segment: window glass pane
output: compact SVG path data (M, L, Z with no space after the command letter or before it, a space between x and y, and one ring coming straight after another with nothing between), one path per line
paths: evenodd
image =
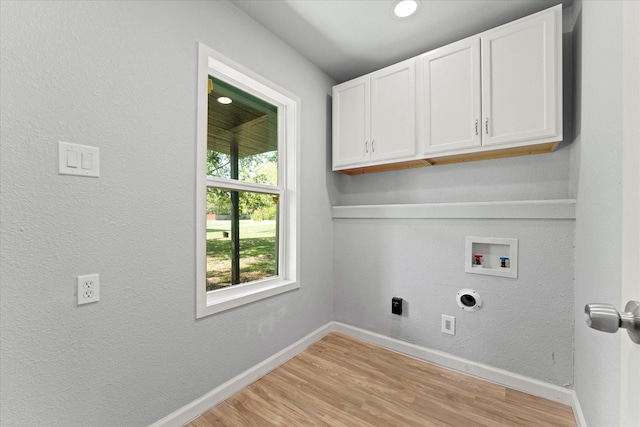
M207 225L206 229L207 263L207 291L225 288L232 285L278 276L278 195L241 191L232 191L209 187L207 191Z
M277 107L209 75L207 139L207 153L208 175L218 177L277 186L278 141L277 130Z

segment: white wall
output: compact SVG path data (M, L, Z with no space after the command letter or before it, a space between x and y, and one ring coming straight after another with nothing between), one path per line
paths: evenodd
M390 172L350 176L341 175L339 180L340 190L339 205L353 205L387 203L426 203L488 201L562 199L569 198L569 189L570 171L569 167L570 153L569 144L564 141L554 153L455 164Z
M399 220L383 219L336 219L334 223L334 243L336 287L334 295L335 320L392 337L561 386L572 384L573 282L573 220L425 219ZM465 273L465 236L504 237L519 239L518 279L514 279ZM456 304L456 293L463 288L475 289L482 297L483 307L475 312L464 312ZM440 332L441 314L456 316L456 336L447 335ZM406 301L402 317L391 314L391 298L398 296Z
M0 378L1 424L8 426L144 426L155 421L261 361L331 320L332 234L330 203L335 188L329 168L328 95L333 82L315 67L226 1L19 2L1 2L1 264L1 345ZM195 321L194 218L197 41L202 42L300 96L302 116L301 170L301 290ZM101 178L93 179L57 175L57 140L98 146L101 154ZM99 272L101 279L101 302L78 307L75 302L75 275Z
M619 410L620 394L620 334L608 334L590 329L584 324L584 304L601 302L617 305L620 300L621 264L621 176L622 154L622 1L592 1L577 2L576 7L581 8L576 29L576 86L581 114L577 123L578 135L575 145L575 162L579 167L574 175L577 200L575 267L575 389L589 426L620 426Z

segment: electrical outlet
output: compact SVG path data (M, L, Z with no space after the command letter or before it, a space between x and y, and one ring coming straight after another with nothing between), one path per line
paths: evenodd
M403 302L402 298L397 297L393 297L392 300L392 314L401 315L402 315L402 308Z
M99 302L99 276L100 275L96 274L89 275L77 276L77 303L78 305L95 302Z
M452 335L455 335L455 317L453 316L446 315L442 315L441 322L441 332Z

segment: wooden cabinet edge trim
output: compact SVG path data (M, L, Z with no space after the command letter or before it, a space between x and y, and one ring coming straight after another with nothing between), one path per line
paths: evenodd
M549 153L555 151L561 141L528 146L507 148L453 155L402 162L364 167L359 167L335 171L348 175L357 175L369 173L382 172L429 166L443 165L473 161L494 159L526 155Z
M495 159L518 156L536 154L541 154L553 152L558 146L560 141L552 142L534 145L499 149L454 155L445 156L434 158L427 158L426 160L432 165L440 165L457 163L473 161Z
M422 167L431 165L425 160L411 160L413 161L408 161L370 166L353 168L335 171L348 175L357 175L369 173L390 171Z

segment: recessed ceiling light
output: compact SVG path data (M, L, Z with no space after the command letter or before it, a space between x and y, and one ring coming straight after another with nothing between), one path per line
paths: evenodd
M420 5L419 0L400 0L395 3L393 10L396 17L401 18L406 18L414 14L418 9Z
M219 97L218 99L217 97L217 101L222 104L228 104L232 103L232 100L230 98L226 97Z

